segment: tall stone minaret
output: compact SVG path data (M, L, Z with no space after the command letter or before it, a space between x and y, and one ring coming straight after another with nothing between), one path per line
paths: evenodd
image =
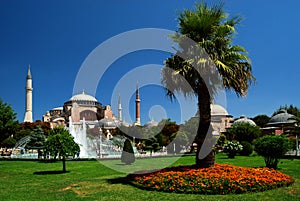
M136 120L135 125L139 125L141 124L140 121L140 96L139 91L138 84L137 82L136 91L136 101L135 99L136 105Z
M122 121L122 111L121 98L119 94L118 105L118 118L121 123Z
M25 105L26 109L25 113L24 122L33 122L32 107L32 90L33 92L32 83L32 76L30 70L30 64L28 67L28 70L26 78L26 101Z

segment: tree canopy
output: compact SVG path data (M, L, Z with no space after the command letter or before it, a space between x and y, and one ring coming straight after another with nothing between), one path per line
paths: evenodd
M74 139L70 133L65 128L61 127L56 127L51 130L49 135L45 143L45 151L51 153L49 154L55 158L58 157L58 156L62 158L63 164L63 172L66 172L66 165L65 161L68 156L74 156L80 152L80 148L78 144L76 143L75 143Z
M269 122L270 118L270 117L264 114L260 114L262 115L258 115L253 118L251 118L255 123L256 125L262 128L263 127Z
M197 4L194 10L185 10L178 16L179 30L172 37L173 41L178 45L177 53L166 59L165 66L162 71L162 82L167 91L167 95L172 99L175 97L175 93L181 93L187 96L194 95L198 97L199 123L198 129L195 141L197 143L196 164L199 167L209 167L214 165L214 154L212 150L212 134L208 133L211 121L211 112L210 107L212 94L221 86L227 89L232 89L239 96L245 96L249 86L255 79L252 73L252 67L245 48L238 45L233 45L233 38L236 32L236 26L241 22L241 18L237 16L229 18L229 15L223 11L223 3L218 3L210 6L202 2ZM201 147L211 151L207 154L200 154ZM209 144L203 143L208 141Z
M3 102L1 98L0 100L0 145L2 145L2 142L8 138L9 137L15 134L18 129L18 122L16 119L16 114L13 110L11 106L8 104Z

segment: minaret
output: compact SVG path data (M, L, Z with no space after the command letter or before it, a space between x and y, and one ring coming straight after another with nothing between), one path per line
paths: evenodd
M121 123L122 121L122 111L121 98L119 94L118 105L118 118Z
M26 78L26 101L25 105L26 109L25 113L24 122L33 122L32 111L32 89L33 91L32 84L32 78L30 70L30 64L28 67L28 72Z
M136 89L136 101L135 99L136 105L136 120L135 125L139 125L141 124L140 121L140 96L138 87L138 83L137 82Z

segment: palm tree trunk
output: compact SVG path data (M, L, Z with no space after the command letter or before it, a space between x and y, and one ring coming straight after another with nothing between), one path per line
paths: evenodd
M208 89L205 84L201 84L202 87L199 87L198 94L198 100L199 120L199 124L195 141L197 143L196 160L196 166L200 168L205 168L214 166L215 162L214 151L213 153L212 144L213 141L212 138L213 137L210 129L211 118L210 99L211 101L210 95Z

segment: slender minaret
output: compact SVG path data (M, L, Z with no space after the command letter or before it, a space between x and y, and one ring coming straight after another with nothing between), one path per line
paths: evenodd
M138 84L137 82L136 89L136 101L135 99L136 105L136 120L135 125L139 125L141 124L140 121L140 96L139 91Z
M122 121L122 111L121 98L119 94L118 105L118 118L121 123Z
M32 111L32 90L33 92L32 83L32 78L30 70L30 64L28 67L28 72L26 78L26 101L25 105L26 109L25 113L24 122L33 122Z

